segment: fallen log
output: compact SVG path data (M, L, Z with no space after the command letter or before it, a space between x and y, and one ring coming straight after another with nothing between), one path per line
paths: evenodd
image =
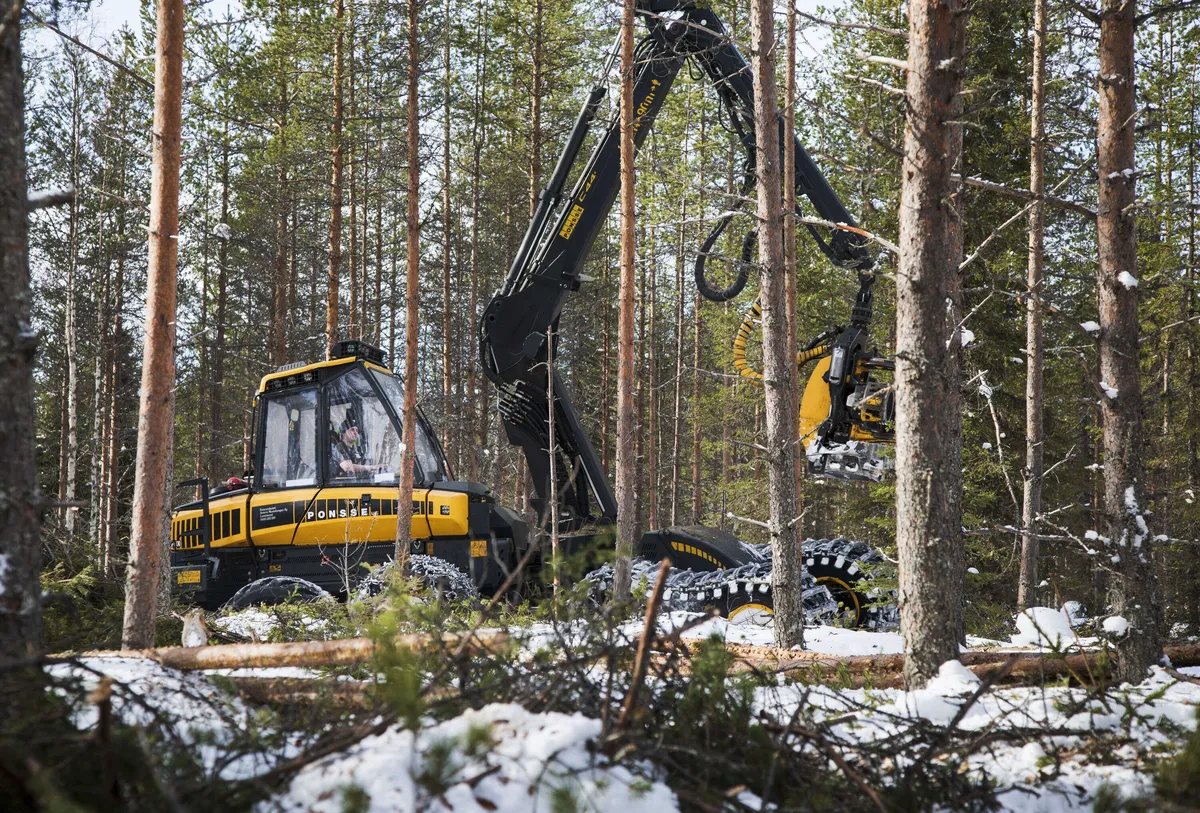
M168 667L185 671L199 670L283 667L322 667L351 665L369 662L376 653L376 643L367 637L326 641L218 645L199 647L171 647L143 650L108 650L71 653L54 657L97 658L146 658ZM452 649L465 643L464 653L473 654L503 647L510 638L505 631L479 631L470 634L467 639L456 633L443 633L440 638L429 634L409 634L397 636L394 643L397 648L424 651L439 647Z
M327 703L338 709L367 710L374 706L369 691L371 684L359 681L316 680L309 678L274 678L234 676L228 678L240 697L254 704L279 706L284 705Z
M888 654L861 656L842 656L758 646L727 644L727 649L737 657L732 671L744 672L754 670L809 679L813 682L831 683L859 688L899 688L903 686L904 654ZM1096 680L1107 676L1116 657L1114 651L1067 654L1032 652L977 651L961 653L959 661L982 680L998 674L1010 658L1016 661L997 684L1006 685L1070 678L1072 682ZM1165 653L1175 667L1200 665L1200 643L1166 646Z

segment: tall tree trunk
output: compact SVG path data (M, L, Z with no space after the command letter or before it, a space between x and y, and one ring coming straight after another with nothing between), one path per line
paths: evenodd
M276 207L276 244L273 321L271 349L271 363L276 370L287 362L286 329L288 314L287 216L286 197L287 180L286 155L286 135L288 100L286 80L280 79L280 118L278 126L278 135L281 147L276 179L277 192Z
M681 455L681 417L684 340L684 302L685 292L683 279L684 253L684 231L682 223L677 227L676 238L675 277L675 366L673 396L672 443L670 504L670 523L675 526L678 521L680 477L682 468ZM681 194L679 217L681 221L686 217L687 195ZM688 163L686 150L683 161L685 167Z
M796 299L797 295L796 198L796 175L794 142L796 125L795 114L796 39L797 19L795 3L789 1L786 16L786 53L784 114L783 175L783 245L788 357L794 366L798 354ZM796 433L793 439L794 452L792 456L796 486L796 511L798 515L803 512L802 497L802 478L804 473L805 459L799 439L799 411L801 383L799 379L799 370L793 366L793 374L797 379L793 392L792 411ZM803 527L798 525L798 532L803 540Z
M795 364L789 348L781 196L779 120L772 0L754 0L751 7L752 47L755 88L755 112L758 238L760 278L760 297L763 307L763 381L766 397L769 523L768 527L773 556L772 583L775 643L784 648L803 646L804 608L801 598L802 562L796 515L796 469L794 460L796 427Z
M542 27L544 0L533 0L533 28L531 44L531 71L531 123L529 185L529 213L531 217L535 213L540 188L542 134L541 115L543 59L543 32Z
M634 136L633 84L634 78L634 13L636 0L624 0L621 27L620 143L620 271L618 319L616 494L618 517L613 589L615 602L629 598L631 587L631 566L637 521L635 498L637 475L634 416L634 394L635 266L636 221L635 217Z
M644 492L647 508L647 528L659 528L659 464L658 445L659 427L658 390L658 356L656 344L657 324L657 267L653 258L646 262L645 280L647 330L644 338L647 355L648 377L644 390L648 416L644 435L645 451L643 462L647 486ZM655 246L650 245L651 258L655 257Z
M6 462L0 469L0 492L6 496L0 503L0 552L6 564L0 576L0 664L36 656L41 649L40 514L37 505L34 433L29 430L35 421L33 373L37 337L31 325L31 301L27 235L23 68L20 37L20 4L0 20L0 155L0 353L0 446L5 450Z
M72 196L69 206L69 260L65 296L65 339L67 364L66 402L67 424L67 444L63 452L66 459L66 479L64 499L67 504L64 513L64 527L69 544L73 537L78 510L73 504L76 497L78 470L78 359L76 309L79 263L81 218L77 196ZM70 176L72 189L78 189L80 185L79 173L82 101L80 95L79 73L80 67L77 61L72 59L72 108Z
M327 302L326 307L326 354L331 357L334 347L338 340L338 318L341 251L340 246L342 224L342 173L343 165L342 122L343 114L341 80L344 33L342 25L345 13L343 0L336 0L333 81L333 101L330 246Z
M1137 683L1163 655L1159 630L1160 611L1155 573L1150 551L1151 537L1146 529L1141 387L1138 374L1139 344L1136 220L1133 212L1136 121L1134 71L1135 2L1131 0L1104 0L1100 11L1098 154L1098 232L1099 354L1102 398L1105 498L1105 533L1112 556L1119 557L1111 595L1115 613L1129 621L1129 632L1117 642L1119 679Z
M692 355L691 422L692 438L691 461L691 523L700 524L702 517L702 493L701 482L702 472L700 386L701 352L701 296L696 289L693 293ZM707 113L702 109L700 118L699 145L707 145ZM703 172L703 160L699 164Z
M146 648L153 645L167 517L164 511L174 411L176 283L181 120L181 93L184 9L181 0L159 0L155 68L155 89L146 317L132 521L122 646L128 649Z
M900 253L897 280L897 531L902 631L906 647L905 681L912 688L923 686L946 660L957 658L963 612L964 556L961 532L961 435L956 431L958 390L955 324L947 310L962 257L953 199L955 188L952 175L961 147L962 81L964 62L966 9L962 0L914 0L910 3L907 90L908 115L905 133L899 232Z
M208 475L211 482L217 482L223 475L223 465L226 458L223 440L230 436L223 428L223 390L225 367L225 349L228 296L228 262L229 232L223 231L218 249L217 288L215 322L215 333L212 352L212 380L210 390L210 447L208 463ZM227 231L230 206L230 150L228 124L227 120L223 126L221 181L221 224Z
M1022 511L1022 544L1018 588L1018 608L1023 609L1033 604L1038 581L1038 561L1039 551L1038 518L1041 511L1044 446L1043 425L1043 378L1044 356L1042 292L1045 214L1044 203L1039 199L1044 193L1044 93L1047 22L1047 0L1034 0L1033 50L1031 115L1030 191L1034 196L1029 215L1028 261L1026 313L1026 454Z
M355 8L352 0L347 7L347 16L349 32L349 42L347 59L348 85L348 119L350 123L346 130L349 198L348 251L347 265L349 273L348 286L348 315L347 338L361 338L361 327L359 323L359 309L357 205L357 151L358 141L356 97L356 43Z
M420 167L419 160L419 77L420 63L418 34L419 10L417 0L408 0L407 160L406 233L405 344L403 446L398 502L395 559L399 567L407 560L411 537L410 518L414 480L414 462L416 421L415 409L417 397L419 318L419 235L420 223L419 200Z
M700 387L701 343L701 299L698 291L693 294L693 359L691 419L692 438L691 465L691 484L692 488L691 515L693 524L699 524L702 519L702 469Z
M450 39L452 30L448 25L443 37L443 76L444 114L443 126L442 253L442 361L443 417L443 448L448 459L454 460L456 453L456 435L454 428L459 420L453 397L454 372L453 367L452 328L451 277L451 185L450 143L451 133L451 96L452 92ZM445 12L447 21L451 16L450 0L445 0Z
M478 302L479 288L479 222L481 203L481 156L483 147L482 124L483 109L482 102L487 50L487 6L480 15L479 30L482 42L477 54L474 87L472 134L472 150L470 258L470 280L468 326L467 402L468 446L468 481L478 481L480 476L479 453L484 444L485 431L479 426L481 410L476 376Z

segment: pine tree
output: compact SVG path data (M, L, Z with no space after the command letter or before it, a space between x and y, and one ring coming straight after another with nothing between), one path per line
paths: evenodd
M153 643L168 517L164 509L169 501L168 483L174 418L176 275L179 187L184 9L180 0L161 0L158 8L155 71L155 105L149 241L149 265L142 384L139 414L137 459L122 647L129 649L147 648Z
M966 25L965 8L959 0L914 0L909 7L909 40L906 93L908 114L904 143L897 288L896 381L897 541L899 552L901 626L905 644L905 682L911 688L921 687L936 674L942 662L956 658L963 633L962 606L965 571L961 522L961 435L956 432L959 408L955 326L946 304L954 289L963 252L953 205L955 190L952 175L962 147L961 117Z

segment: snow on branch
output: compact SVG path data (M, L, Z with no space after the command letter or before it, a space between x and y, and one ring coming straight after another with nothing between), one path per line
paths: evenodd
M72 202L76 197L76 190L72 185L60 188L54 188L29 192L27 199L27 209L30 211L58 206Z

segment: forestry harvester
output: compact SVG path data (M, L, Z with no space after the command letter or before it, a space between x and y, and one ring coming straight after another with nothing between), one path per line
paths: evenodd
M207 606L220 605L240 589L243 605L292 590L347 592L364 571L356 562L382 563L391 555L397 514L396 495L402 388L375 347L343 341L330 360L267 375L256 398L255 474L246 488L179 507L172 520L173 582ZM481 364L499 391L500 412L508 439L524 452L537 496L531 501L544 529L555 522L565 554L611 542L618 507L603 469L559 375L548 399L549 341L568 298L588 280L581 269L619 191L619 121L610 122L580 170L580 152L598 112L617 51L616 46L579 113L503 285L485 308L479 327ZM878 377L894 366L868 346L875 276L863 233L798 139L780 141L794 151L797 191L829 227L806 226L822 251L835 265L857 273L859 288L848 326L829 329L809 342L796 361L815 364L800 402L800 423L809 473L822 478L880 481L889 464L880 447L894 440L891 388ZM418 416L414 498L410 513L415 567L433 573L449 564L485 594L498 588L535 540L522 516L496 504L487 486L454 480L432 429ZM709 78L746 153L744 192L753 190L755 142L752 71L713 12L685 0L639 0L637 10L649 33L635 49L635 144L642 146L682 66L689 60ZM771 552L716 529L688 526L651 530L640 541L635 576L666 556L673 564L665 601L681 610L715 607L731 618L768 615L771 610ZM895 620L895 609L877 603L860 585L868 565L883 561L866 543L835 539L805 541L804 602L812 618L835 616L857 626L878 626ZM748 281L754 238L746 237L733 282L725 289L711 285L704 266L734 214L725 214L702 244L694 266L698 291L710 301L725 302L739 295ZM746 345L761 311L756 301L739 329L734 346L735 365L744 378L761 378L746 360ZM603 588L612 576L607 567L588 576ZM526 557L530 579L542 565L541 554Z

